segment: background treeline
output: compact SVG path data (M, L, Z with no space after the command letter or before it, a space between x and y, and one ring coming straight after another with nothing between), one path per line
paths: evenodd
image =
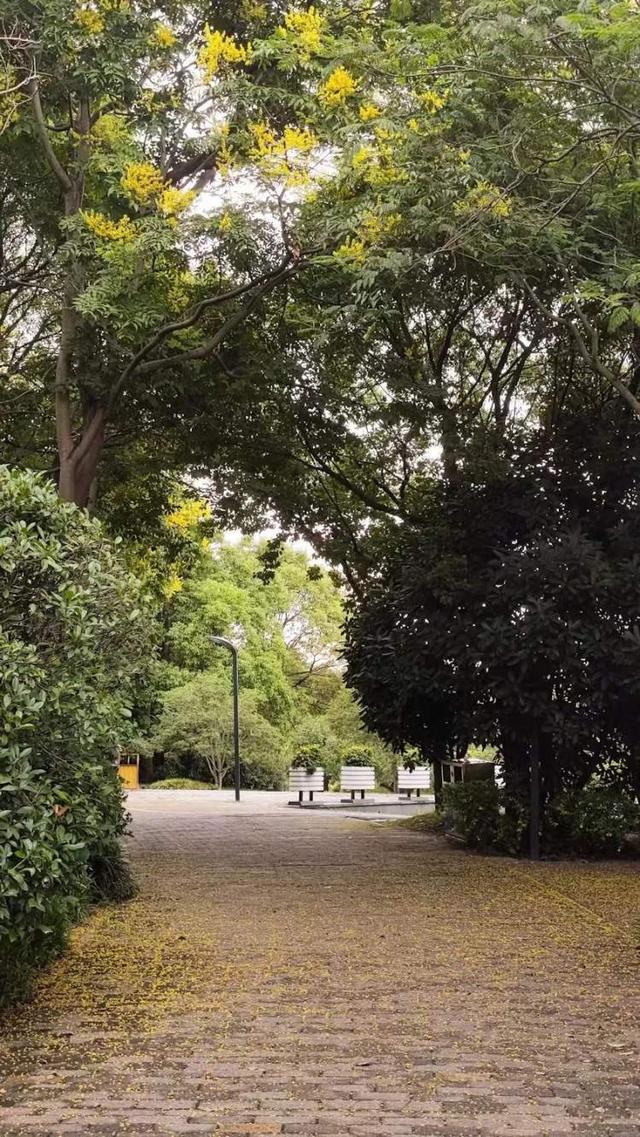
M139 742L144 780L187 778L209 781L219 786L232 784L233 743L230 662L227 652L211 644L211 635L229 636L240 650L242 781L246 788L281 789L286 787L286 772L293 754L304 745L318 746L327 775L337 778L342 750L353 744L369 745L380 785L393 788L396 762L390 749L363 727L355 698L344 685L341 659L344 587L326 567L312 562L308 554L285 544L247 538L231 543L201 536L213 527L209 509L192 499L170 513L165 520L167 536L178 533L181 541L196 551L186 577L179 576L179 566L155 582L162 594L160 658L154 669L160 712L159 722Z

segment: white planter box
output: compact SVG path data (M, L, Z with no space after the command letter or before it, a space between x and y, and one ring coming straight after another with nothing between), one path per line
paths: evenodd
M375 772L374 767L350 766L341 766L340 783L341 791L346 792L372 790L375 788Z
M398 792L405 791L421 790L430 788L431 783L430 772L429 768L425 766L416 766L412 771L404 767L398 767Z
M311 794L315 792L322 792L324 789L324 769L319 767L312 773L307 773L304 769L296 768L290 768L288 776L289 782L289 791L300 794L307 792Z

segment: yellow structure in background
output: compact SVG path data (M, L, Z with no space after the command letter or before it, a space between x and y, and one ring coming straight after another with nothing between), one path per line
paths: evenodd
M118 763L118 774L127 790L140 789L139 772L139 764L140 760L138 755L134 756L123 756Z

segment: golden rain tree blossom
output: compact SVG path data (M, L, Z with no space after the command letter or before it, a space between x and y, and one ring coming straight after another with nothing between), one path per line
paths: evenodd
M283 179L288 186L303 186L308 184L310 177L308 166L308 157L317 146L319 141L314 132L306 126L286 125L280 138L268 124L261 122L249 123L249 130L252 140L250 155L256 161L261 172L270 178Z
M172 29L165 23L159 22L154 29L153 38L154 42L163 49L169 49L176 45L177 38Z
M90 210L82 212L82 217L88 229L97 237L102 240L122 242L130 242L135 238L136 234L135 226L129 217L124 217L115 222L99 212Z
M127 165L121 180L121 184L130 197L140 204L146 204L161 194L165 187L165 180L160 171L152 164L148 162L135 162Z
M357 92L358 82L345 67L338 66L331 73L327 79L321 86L319 90L319 98L329 107L335 107L344 103Z
M508 217L512 211L511 203L497 186L485 180L481 180L474 188L469 191L465 198L455 204L454 209L455 214L463 217L471 214L482 213L501 219Z
M202 71L206 81L210 81L220 70L222 64L236 65L246 62L249 56L250 49L237 43L234 37L227 35L224 31L212 30L207 23L203 32L204 43L198 54L198 64Z
M158 207L161 213L168 217L177 217L183 213L197 196L195 191L184 190L174 187L168 187L162 191L158 198Z
M104 29L104 21L99 12L92 8L88 7L79 7L74 14L74 21L83 32L90 36L97 36L101 34Z
M306 10L296 9L291 9L285 14L284 27L278 29L279 34L286 38L298 48L301 58L308 61L312 55L319 53L322 45L322 37L326 27L326 20L313 5Z

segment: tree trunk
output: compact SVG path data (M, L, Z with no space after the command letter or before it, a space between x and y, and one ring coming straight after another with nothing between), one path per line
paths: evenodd
M438 811L442 810L443 804L443 790L442 763L440 758L434 758L433 765L433 783L435 806Z
M67 436L58 434L59 456L59 494L62 499L84 508L88 507L104 442L105 422L105 408L97 407L88 420L79 440L74 444L72 436L70 443L66 441Z
M74 381L74 358L77 346L78 316L74 304L83 284L83 271L79 262L73 258L68 266L64 283L60 316L60 338L55 378L55 419L59 464L59 494L63 500L87 508L104 440L105 410L95 405L87 416L81 432L74 431L71 391ZM68 174L61 166L51 149L36 87L34 97L36 101L36 112L54 170L64 190L64 214L67 219L75 217L82 206L86 170L90 159L90 139L91 119L89 102L86 97L81 97L77 117L74 123L78 138L76 156L77 171L75 176Z

